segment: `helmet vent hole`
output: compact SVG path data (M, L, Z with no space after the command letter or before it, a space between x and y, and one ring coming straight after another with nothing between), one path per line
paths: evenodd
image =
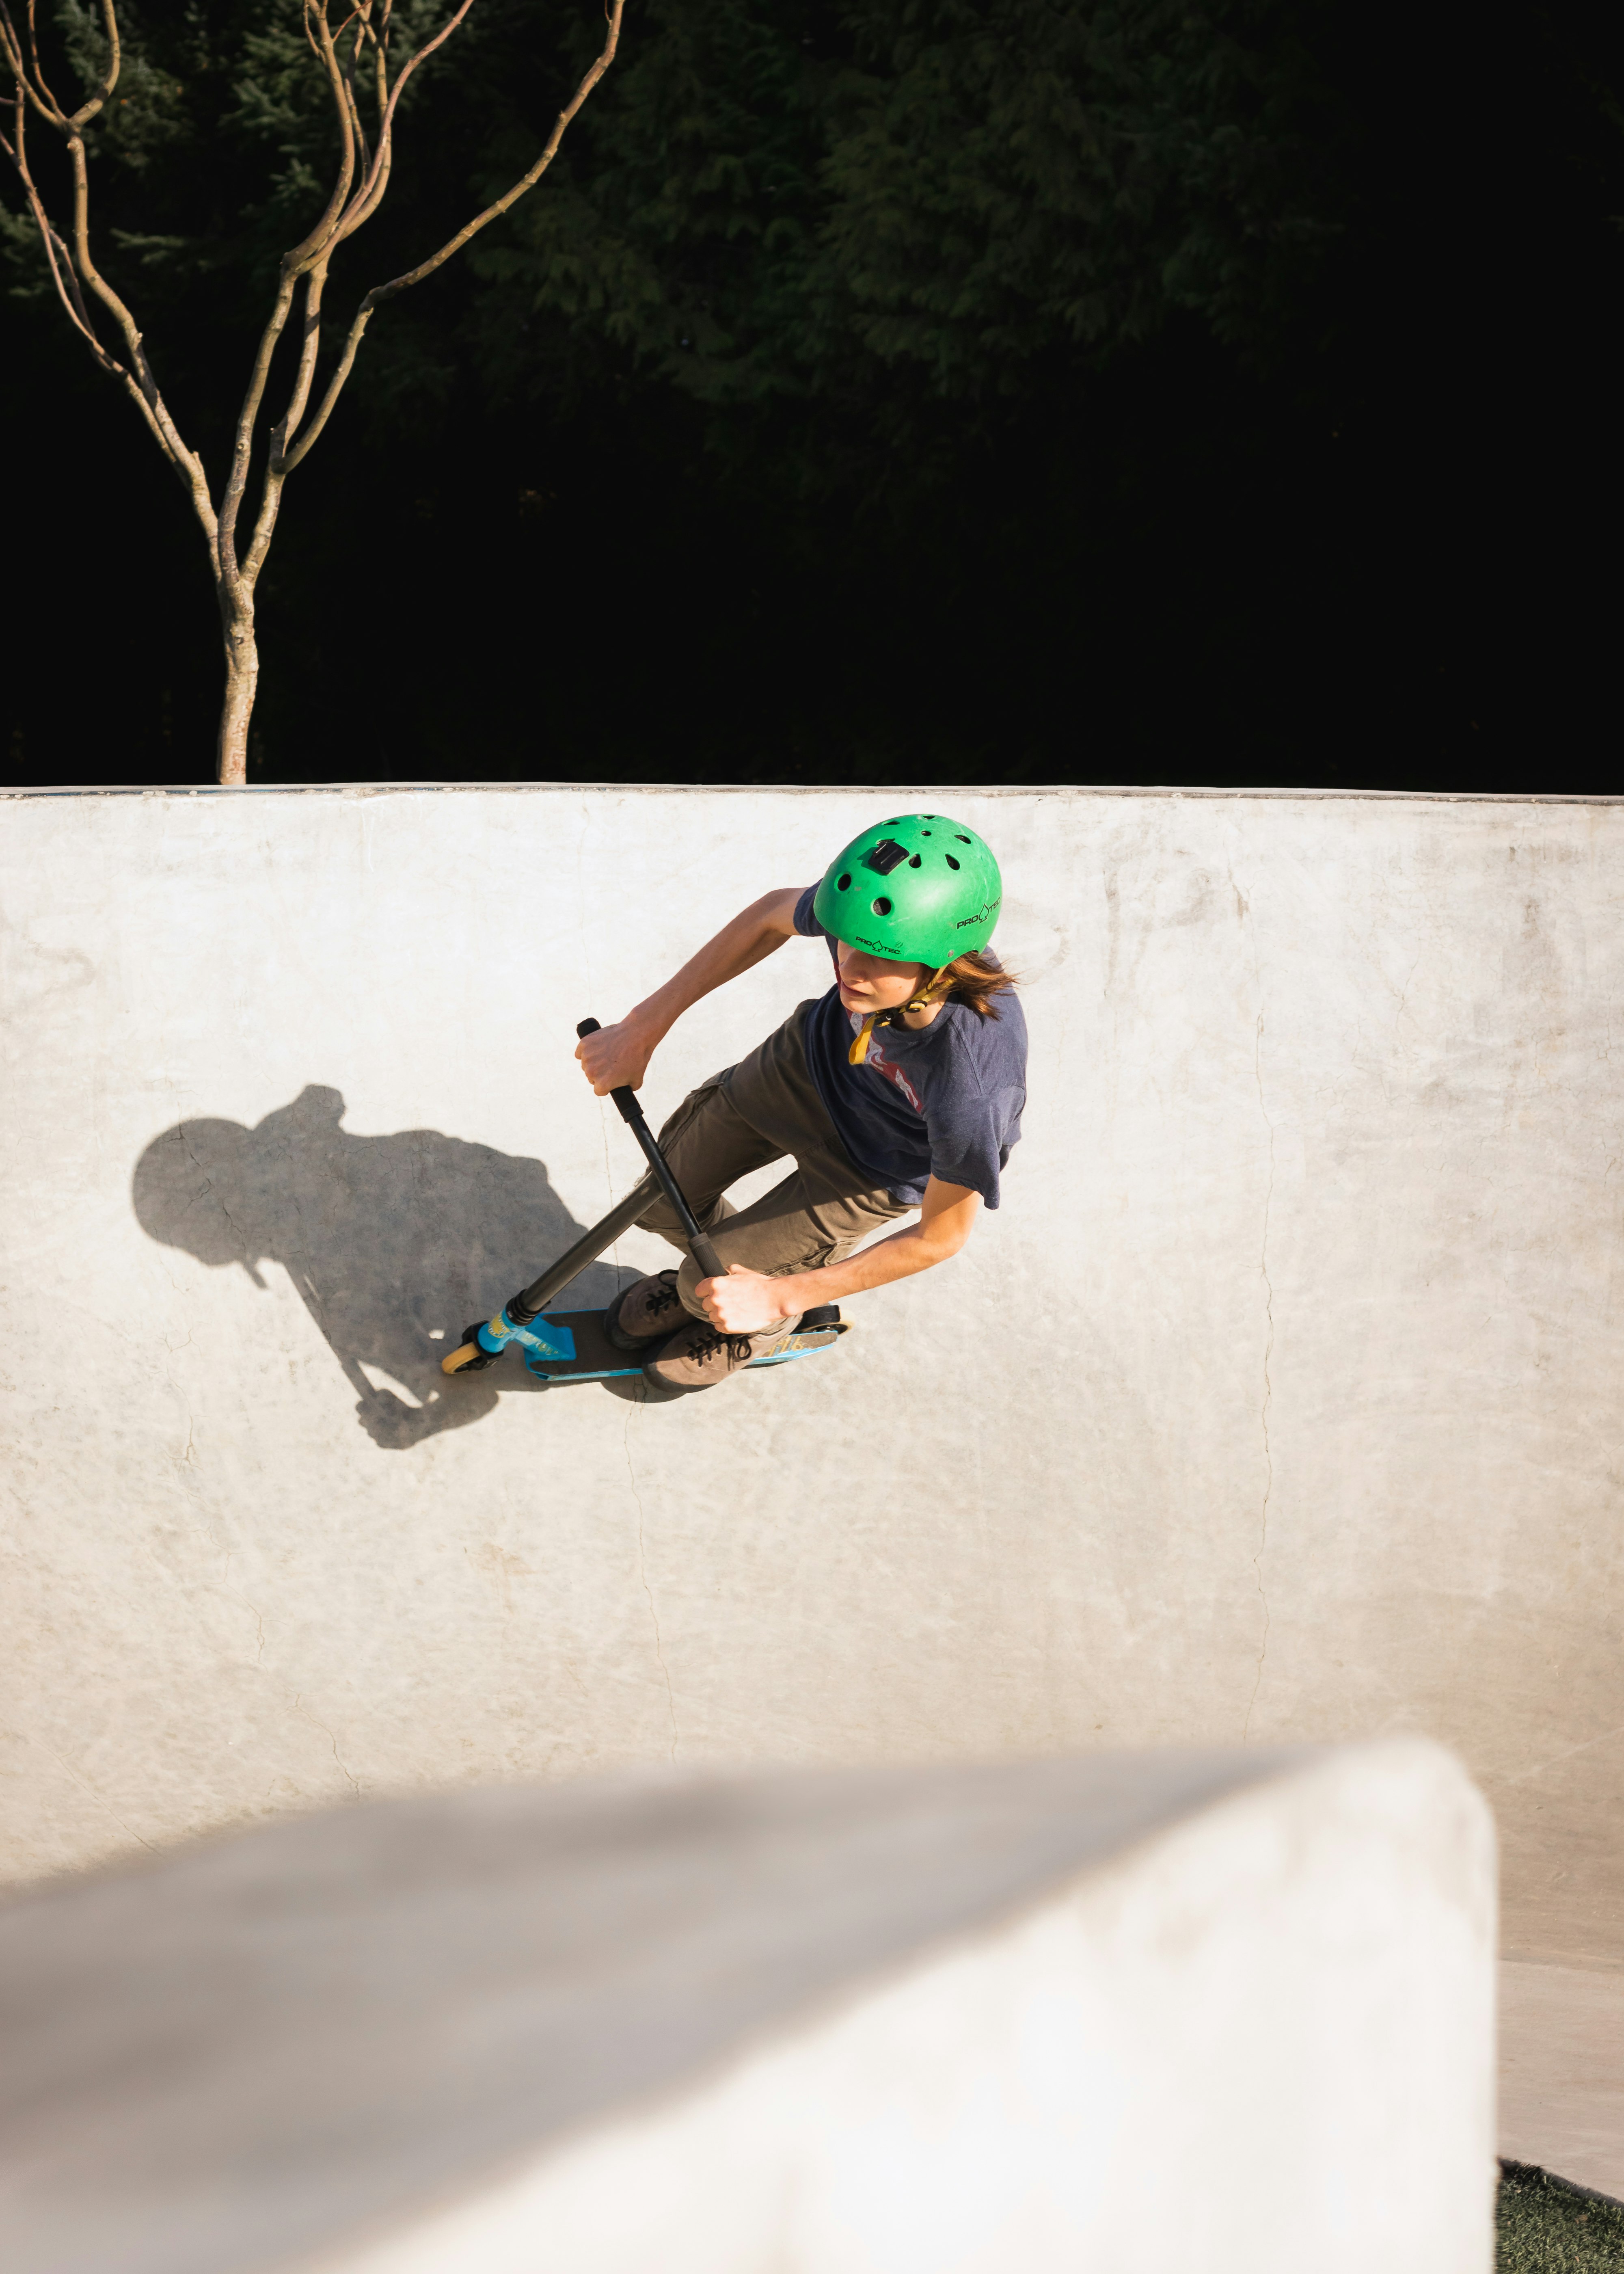
M958 841L963 842L968 845L972 841L968 837L959 833Z
M921 866L921 856L916 854L911 859L908 865L912 868L917 870Z
M852 881L852 876L848 873L841 875L837 881L837 889L842 892L849 890Z
M892 901L888 898L883 896L875 900L872 904L872 911L876 916L888 917L892 912Z
M959 860L950 854L944 856L948 866L956 871L959 870L960 866Z

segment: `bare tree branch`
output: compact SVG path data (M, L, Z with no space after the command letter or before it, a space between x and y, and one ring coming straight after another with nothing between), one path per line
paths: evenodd
M340 237L350 236L372 216L385 192L392 164L394 117L404 87L420 64L447 40L466 17L473 0L463 1L440 32L409 57L397 78L393 92L387 92L387 75L380 67L379 89L380 114L379 138L373 160L340 227Z
M381 134L384 129L388 92L387 70L387 43L392 0L381 0L379 22L373 33L374 100Z
M320 335L320 306L328 269L325 258L306 275L302 345L292 390L282 420L270 430L269 459L264 480L259 510L241 570L243 581L252 592L274 532L287 470L281 463L284 436L302 420L313 380Z
M353 132L343 93L342 71L326 19L326 0L304 0L304 21L321 64L335 102L340 131L341 161L337 177L327 206L318 222L304 239L282 256L282 270L284 276L296 272L326 245L342 211L353 180L355 148ZM320 26L320 41L312 34L312 23Z
M94 330L72 267L69 249L50 222L27 164L26 137L26 110L19 81L14 104L14 142L0 132L0 145L19 174L43 246L54 285L71 324L82 335L108 373L124 375L124 367L107 353Z
M50 105L56 117L63 116L45 78L41 66L38 44L35 0L28 0L27 20L30 55L34 76L43 97Z
M312 30L334 104L340 139L340 164L328 202L314 229L283 257L273 311L262 332L237 424L231 461L221 502L216 545L219 576L235 599L240 598L241 572L236 548L236 523L248 479L258 420L274 351L282 334L301 278L317 260L325 265L327 250L346 204L354 177L357 140L353 99L327 17L327 0L304 0L304 15L307 30ZM313 365L314 346L306 326L305 351Z
M289 432L296 432L304 416L314 376L320 336L320 309L327 273L327 264L324 261L309 273L305 284L305 306L301 351L289 398L282 420L272 431L271 440L273 457L280 456L282 440Z
M100 87L73 114L70 123L76 130L80 130L102 110L117 85L121 67L121 47L114 0L101 0L104 34L109 43L109 59ZM30 0L30 22L32 34L34 0Z
M111 98L122 64L116 0L98 0L108 57L97 82L70 114L58 103L41 67L34 0L26 0L25 46L8 0L0 0L0 56L14 79L13 132L0 142L19 177L61 308L101 367L129 395L188 495L210 550L225 650L226 685L219 732L219 779L230 784L245 779L247 738L259 668L254 629L254 589L274 531L284 482L320 436L347 381L373 309L431 275L536 184L553 162L567 129L616 55L625 0L607 6L605 43L556 122L536 162L508 190L415 268L369 291L361 301L313 418L305 428L320 353L322 306L333 253L377 212L392 175L396 116L406 85L466 19L474 0L460 0L436 34L408 56L390 85L389 51L393 0L355 0L335 28L327 0L301 0L301 30L327 85L338 139L335 169L324 207L306 234L282 255L271 309L259 339L235 427L231 456L216 508L200 456L185 443L156 384L133 313L95 263L90 239L88 154L83 132ZM274 361L295 306L300 306L297 350L285 410L271 429L258 514L247 548L239 559L237 534ZM71 217L65 235L54 224L30 165L26 129L31 110L63 138L71 179ZM124 344L124 360L100 336L93 301L111 317ZM369 139L362 106L368 58L376 128Z
M371 154L355 87L356 69L368 33L365 8L357 11L348 60L341 66L344 97L363 174L369 170Z
M140 332L124 301L101 275L90 252L88 222L88 183L86 154L81 132L70 122L68 152L72 169L74 205L71 240L74 263L81 280L112 313L123 334L132 365L135 388L147 409L149 422L160 434L212 540L216 524L201 460L187 446L175 426L148 365Z
M357 311L337 366L309 427L276 464L276 470L286 474L301 463L320 435L346 382L374 308L431 275L484 228L509 209L541 177L555 156L567 129L615 57L625 0L613 0L606 12L608 29L604 48L583 77L569 104L559 113L550 137L535 163L514 185L416 268L366 293Z
M0 49L21 94L46 122L57 129L64 125L64 117L47 89L37 87L24 62L21 46L8 7L0 0ZM32 44L33 26L31 11L29 21Z
M9 14L0 6L0 41L15 77L14 143L0 133L0 140L20 177L57 295L71 322L83 338L102 369L126 391L200 514L207 531L212 532L214 517L200 466L178 437L147 373L145 383L103 345L86 303L71 252L50 221L26 157L25 96L27 87L19 46ZM114 63L103 82L104 94L117 79L117 48L114 43ZM29 13L31 56L38 62L32 5ZM57 109L64 128L71 132L71 122ZM47 117L43 104L36 100L34 107Z

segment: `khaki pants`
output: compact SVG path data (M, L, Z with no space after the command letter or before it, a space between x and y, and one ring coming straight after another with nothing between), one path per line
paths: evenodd
M659 1141L695 1215L727 1266L736 1262L769 1276L816 1269L842 1259L876 1227L910 1212L846 1155L808 1072L802 1039L803 1020L813 1006L806 1002L757 1050L691 1093L660 1130ZM787 1156L796 1163L793 1172L750 1206L735 1210L724 1196L726 1187L752 1171ZM675 1213L663 1195L638 1221L639 1226L687 1248ZM689 1256L678 1272L678 1292L689 1313L703 1315L694 1291L702 1275Z

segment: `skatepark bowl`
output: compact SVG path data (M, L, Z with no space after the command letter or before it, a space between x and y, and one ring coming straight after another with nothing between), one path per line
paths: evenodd
M1498 2145L1519 2221L1555 2202L1579 2235L1593 2197L1624 2195L1624 1732L1619 1668L1624 906L1620 802L1104 790L794 792L523 787L4 795L6 1550L0 2013L0 2264L34 2274L1340 2274L1488 2269ZM696 1397L651 1403L635 1381L544 1384L511 1357L466 1380L439 1359L632 1186L642 1161L573 1062L576 1020L618 1016L760 892L806 882L868 821L940 805L988 837L1006 877L998 949L1023 982L1031 1098L1002 1200L951 1265L850 1301L837 1346ZM798 940L688 1013L652 1060L643 1096L654 1123L827 983L823 948ZM633 1230L573 1285L567 1306L591 1309L672 1251Z

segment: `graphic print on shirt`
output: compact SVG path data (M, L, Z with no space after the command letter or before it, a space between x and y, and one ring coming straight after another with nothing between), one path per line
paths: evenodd
M881 1029L871 1029L868 1050L864 1063L892 1084L902 1095L915 1112L922 1117L924 1110L922 1100L898 1064L886 1056L881 1039ZM862 1020L859 1013L848 1013L853 1034L861 1032Z

